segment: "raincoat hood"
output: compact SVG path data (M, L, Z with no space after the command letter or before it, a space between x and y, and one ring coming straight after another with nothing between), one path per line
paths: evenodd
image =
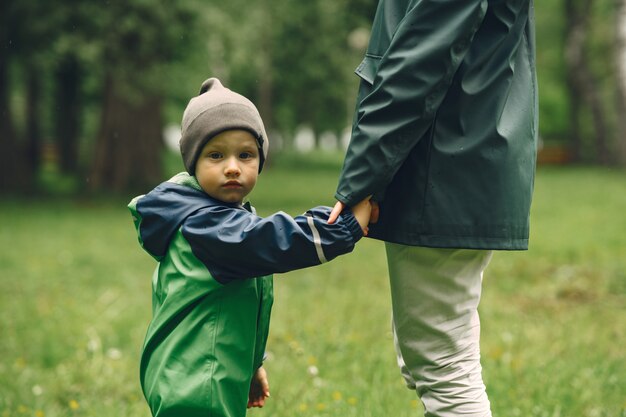
M166 254L170 242L173 236L181 226L185 219L199 210L214 205L231 205L236 208L237 204L231 204L218 201L203 192L195 177L182 172L170 180L161 184L149 193L134 198L129 205L137 231L140 244L151 256L159 260Z

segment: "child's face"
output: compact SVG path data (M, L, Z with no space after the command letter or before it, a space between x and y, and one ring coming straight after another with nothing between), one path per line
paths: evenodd
M260 157L257 142L250 132L242 130L230 130L221 133L209 140L202 150L196 164L195 175L202 189L213 198L230 203L241 203L244 197L250 193L254 187L258 176Z

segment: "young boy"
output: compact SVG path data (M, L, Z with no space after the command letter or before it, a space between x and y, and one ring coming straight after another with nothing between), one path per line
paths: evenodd
M370 216L370 203L366 201L343 213L334 225L327 224L330 207L317 207L295 218L280 212L266 218L257 217L249 204L241 205L245 196L252 191L267 156L269 142L256 107L244 97L222 86L218 79L212 78L203 83L199 96L190 100L183 116L180 148L186 170L143 196L136 197L129 205L142 247L159 262L153 277L153 317L148 329L141 356L140 375L143 391L154 417L243 417L247 407L262 407L270 391L262 363L273 299L272 274L320 264L351 251L364 232Z

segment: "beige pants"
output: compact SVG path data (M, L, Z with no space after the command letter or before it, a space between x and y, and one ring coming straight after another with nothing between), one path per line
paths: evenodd
M409 388L416 390L424 406L426 417L445 417L460 416L491 417L490 407L481 373L479 342L480 334L480 323L477 309L481 295L482 275L492 256L492 251L457 249L444 249L417 247L386 243L389 270L393 313L392 323L398 363Z

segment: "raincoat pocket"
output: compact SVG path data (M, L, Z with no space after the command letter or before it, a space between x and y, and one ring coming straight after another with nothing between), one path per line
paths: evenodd
M362 61L355 70L355 74L361 79L357 95L356 102L355 116L353 120L352 128L354 128L355 124L360 116L361 112L361 104L365 97L367 97L372 91L374 80L378 71L380 60L380 58L372 55L366 54Z
M381 58L370 55L366 55L363 60L355 70L356 75L369 84L370 86L373 85L375 77L377 73L379 64Z

